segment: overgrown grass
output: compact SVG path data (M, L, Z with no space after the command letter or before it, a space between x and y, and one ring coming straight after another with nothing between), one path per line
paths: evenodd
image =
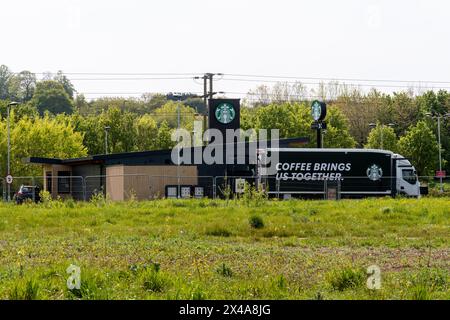
M47 201L41 205L31 203L20 206L9 204L0 204L0 298L5 299L450 299L450 202L450 198L342 200L338 202L326 201L269 201L263 197L225 200L163 200L143 202L136 201L117 203L99 197L90 203L70 201ZM366 267L376 264L381 270L381 289L374 291L366 288ZM66 269L71 263L81 268L81 288L68 290Z

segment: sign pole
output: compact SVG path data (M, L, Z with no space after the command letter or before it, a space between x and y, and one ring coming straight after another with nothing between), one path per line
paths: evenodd
M326 115L326 104L317 100L312 101L311 110L311 114L314 121L312 125L312 129L315 129L317 134L317 148L321 148L323 147L322 142L322 129L326 129L326 122L322 121L325 119Z
M317 122L317 148L322 148L322 137L321 126L319 122Z

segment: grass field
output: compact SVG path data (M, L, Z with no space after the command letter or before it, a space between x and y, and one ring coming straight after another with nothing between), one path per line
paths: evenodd
M37 205L29 204L20 206L0 204L0 298L7 299L450 299L450 198L396 199L379 199L330 201L202 200L165 200L138 202L107 203L103 198L90 203L62 202L55 201ZM68 290L66 283L68 276L66 269L71 263L81 268L81 289ZM381 271L381 290L369 290L366 286L367 277L366 270L371 265L377 265Z

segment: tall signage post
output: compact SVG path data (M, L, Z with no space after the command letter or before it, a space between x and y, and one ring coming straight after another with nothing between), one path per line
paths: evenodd
M327 112L326 104L317 100L312 101L311 110L311 114L314 121L311 126L311 130L312 129L317 131L317 148L322 148L322 129L326 129L326 122L322 120L324 120L326 116L326 110Z
M232 129L236 130L240 128L240 99L209 99L209 129L218 129L223 133L223 137L225 137L226 129Z

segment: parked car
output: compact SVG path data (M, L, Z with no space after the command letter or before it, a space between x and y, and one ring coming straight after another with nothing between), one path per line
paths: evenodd
M40 194L40 188L37 186L31 186L21 185L19 190L14 196L14 198L16 202L16 204L22 204L23 202L28 200L33 201L33 192L34 194L34 199L35 203L40 201L40 197L39 192Z

